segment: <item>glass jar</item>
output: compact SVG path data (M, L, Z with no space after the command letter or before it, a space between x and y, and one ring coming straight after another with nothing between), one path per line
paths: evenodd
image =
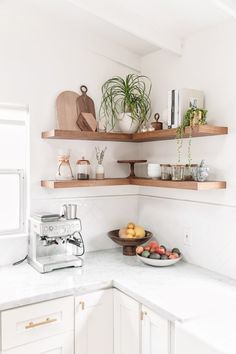
M184 171L184 180L189 181L193 180L196 173L197 167L198 169L198 164L190 164L192 165L186 164Z
M58 160L56 176L56 180L71 180L73 179L73 175L69 159L70 159L70 155L68 154L64 155L60 155L58 156Z
M90 177L90 164L89 160L86 160L85 157L82 157L82 159L77 161L76 166L76 175L78 180L88 180Z
M161 180L170 180L171 178L171 165L169 164L162 164L160 165L161 167Z
M171 179L174 181L180 181L184 179L184 171L185 165L171 165Z
M202 160L200 164L195 170L193 174L193 177L195 181L202 182L206 181L208 177L209 173L209 167L206 165L204 160Z

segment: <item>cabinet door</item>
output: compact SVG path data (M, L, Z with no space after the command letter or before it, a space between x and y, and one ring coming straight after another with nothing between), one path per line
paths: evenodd
M76 297L75 304L75 354L113 354L113 289L106 289L108 290L99 291L81 296Z
M140 307L139 303L121 292L117 290L114 290L114 354L140 354Z
M149 309L142 305L141 319L142 319L141 323L142 329L142 354L170 354L170 326L169 322L158 315Z
M2 354L73 354L74 352L74 333L75 332L72 331L65 333L45 339L21 346L8 350L2 352Z

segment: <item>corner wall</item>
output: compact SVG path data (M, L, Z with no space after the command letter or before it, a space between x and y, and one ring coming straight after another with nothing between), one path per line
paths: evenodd
M211 169L211 178L227 180L227 190L207 191L189 191L147 188L141 188L141 195L139 205L139 222L152 228L161 242L168 245L181 247L187 261L231 277L236 279L236 260L234 253L236 246L235 227L236 205L236 165L234 157L236 149L236 107L235 103L236 51L236 22L232 21L196 34L186 41L182 57L177 57L163 51L144 57L142 61L142 73L152 78L153 84L152 98L154 111L162 113L167 106L167 90L175 88L194 88L204 90L209 124L229 126L229 136L208 137L192 139L192 151L193 163L198 163L204 158ZM139 145L139 157L162 163L177 163L176 141L164 141ZM183 240L185 232L191 232L192 240L192 247L184 246ZM185 140L182 156L182 162L187 164L187 140Z

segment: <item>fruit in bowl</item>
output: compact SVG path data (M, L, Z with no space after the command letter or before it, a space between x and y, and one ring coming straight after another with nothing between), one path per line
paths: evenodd
M120 238L137 239L141 239L145 237L145 231L143 227L136 225L132 222L129 222L126 228L121 228L119 231L119 236Z
M178 248L174 248L171 250L167 250L166 246L160 245L156 241L152 241L145 246L138 246L136 249L136 254L140 260L144 263L155 266L166 266L171 265L177 262L182 258L182 254Z

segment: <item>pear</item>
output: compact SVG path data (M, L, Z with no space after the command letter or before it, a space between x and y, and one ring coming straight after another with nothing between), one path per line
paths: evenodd
M145 236L145 231L143 227L136 225L134 229L136 237L137 238L144 238Z
M121 228L119 231L119 237L122 238L127 238L127 229L125 228Z

